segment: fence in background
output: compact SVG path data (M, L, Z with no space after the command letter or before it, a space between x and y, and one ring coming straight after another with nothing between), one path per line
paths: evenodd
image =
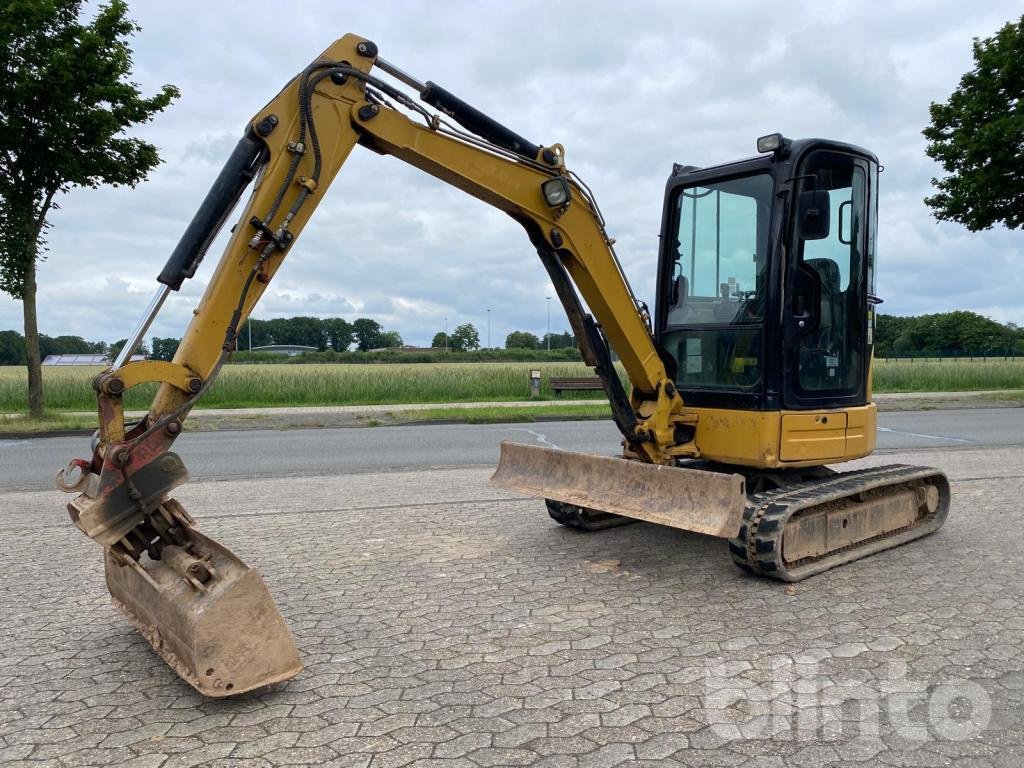
M929 350L925 351L901 351L875 352L875 359L891 361L926 362L948 362L953 361L976 362L996 362L1001 361L1024 362L1024 353L1019 351L999 352L988 350L971 351L955 350Z

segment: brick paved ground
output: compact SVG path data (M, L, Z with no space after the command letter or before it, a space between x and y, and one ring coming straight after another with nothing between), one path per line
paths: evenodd
M1024 449L1010 448L877 457L941 465L955 480L954 512L938 536L788 588L744 577L729 563L723 542L641 524L585 536L551 524L537 504L486 487L487 473L476 469L328 478L192 483L179 496L209 532L261 569L294 631L307 670L291 682L231 700L205 701L172 674L107 602L98 548L64 521L61 496L46 491L0 493L0 765L231 766L321 765L356 766L632 765L741 766L962 766L1010 768L1024 764L1024 637L1020 537Z

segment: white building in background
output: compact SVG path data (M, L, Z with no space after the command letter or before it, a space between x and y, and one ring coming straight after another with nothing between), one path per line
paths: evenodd
M47 366L107 366L111 363L107 355L101 354L59 354L57 355L49 355L42 361L42 365ZM141 361L146 358L142 355L134 355L130 358L132 362Z
M267 352L280 354L288 356L295 356L310 352L318 352L317 348L312 346L292 345L278 344L280 345L270 345L255 347L248 351L257 352Z

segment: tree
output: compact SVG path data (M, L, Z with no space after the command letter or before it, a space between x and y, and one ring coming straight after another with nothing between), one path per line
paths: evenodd
M513 331L507 335L505 342L505 347L511 349L522 349L535 350L540 348L541 344L540 340L536 335L529 332L521 331Z
M341 318L335 317L333 318L327 318L322 321L324 334L332 350L339 352L346 351L353 341L354 336L352 324Z
M386 343L381 337L383 333L383 328L377 321L366 318L358 318L353 323L353 330L356 340L358 349L362 351L384 347Z
M972 231L988 229L1000 221L1012 230L1024 226L1024 186L1020 182L1024 175L1024 22L1024 17L1016 23L1008 23L993 37L973 42L974 69L961 78L959 86L945 103L931 103L930 110L932 124L922 132L928 140L927 155L941 163L948 176L931 180L939 193L925 199L937 219L957 221Z
M379 338L382 347L389 348L395 348L402 347L404 343L403 340L398 331L392 330L382 332Z
M568 331L557 334L545 334L541 342L541 347L546 348L555 349L570 348L574 346L574 337Z
M150 359L170 361L174 359L173 358L180 344L180 339L174 338L167 338L153 337L151 343L151 348Z
M449 339L449 346L452 350L459 351L472 351L480 348L480 340L478 331L473 325L469 323L458 325L451 333Z
M18 332L11 330L0 331L0 365L26 365L24 338Z
M42 415L43 399L36 301L37 292L36 265L45 250L44 233L57 196L76 186L97 187L103 184L135 186L160 162L156 146L124 134L133 125L148 122L178 95L178 89L166 84L155 96L144 98L132 78L132 62L128 39L140 28L126 16L127 8L123 0L114 0L100 7L92 23L80 23L81 0L7 0L0 14L0 168L0 290L22 301L28 377L28 402L31 415Z
M286 320L287 334L287 340L280 343L309 346L321 351L326 349L327 338L323 326L323 322L320 318L309 316L298 316Z
M263 346L269 343L269 335L266 328L266 321L255 319L250 316L247 320L245 325L239 330L239 349L249 350L250 346L250 338L252 347L256 347Z
M90 342L78 336L66 335L55 337L50 337L40 333L39 341L40 353L43 360L49 355L72 354L105 354L107 345L103 342Z
M893 353L941 355L958 354L1014 354L1020 336L1019 331L1013 324L1004 325L973 312L960 310L951 312L930 314L913 317L879 315L876 320L875 339L875 353L880 356L886 356Z
M121 339L110 345L107 352L107 358L111 361L115 360L118 355L127 343L128 339ZM133 351L132 356L137 355L141 355L145 357L149 357L150 353L144 343Z
M448 336L444 331L439 331L434 335L431 343L431 347L437 349L445 349L448 345Z

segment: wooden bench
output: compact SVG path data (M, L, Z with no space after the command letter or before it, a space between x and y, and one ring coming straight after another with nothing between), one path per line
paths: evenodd
M598 390L603 391L604 389L601 379L597 377L577 377L557 378L551 377L548 384L557 397L563 391L587 391Z

